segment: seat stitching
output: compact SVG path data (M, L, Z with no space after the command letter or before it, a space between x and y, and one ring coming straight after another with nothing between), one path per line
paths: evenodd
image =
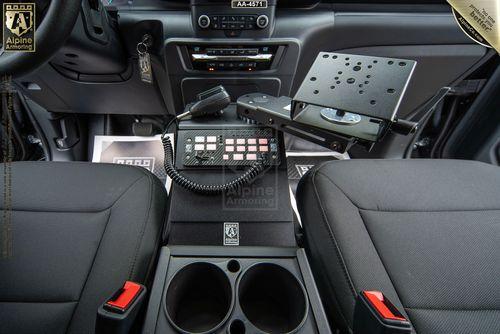
M325 211L323 203L319 195L318 190L316 186L316 175L319 174L316 170L312 176L312 182L315 195L320 207L321 214L323 218L323 223L327 230L330 238L335 247L336 251L337 251L337 255L343 267L343 271L347 282L350 287L352 292L355 297L357 295L356 290L353 283L348 271L347 267L343 258L341 250L335 237L330 225L329 226L329 221Z
M60 210L53 209L55 210L48 210L28 209L7 209L11 212L18 212L39 213L87 213L91 214L96 213L101 213L108 210L111 206L108 207L101 210L90 211L70 210L66 211ZM0 208L0 210L4 211L6 209L4 208Z
M113 206L114 206L119 199L133 186L145 175L143 174L132 182L126 189L124 189L123 193L118 196L109 206L100 210L87 211L75 210L67 210L67 211L55 209L53 210L46 210L26 209L9 209L9 211L16 212L24 212L47 213L101 213L108 210ZM2 207L0 210L4 210L6 209Z
M422 310L441 311L460 311L464 312L471 311L469 312L478 311L500 311L500 309L480 308L448 308L428 307L405 307L405 309L410 310Z
M383 267L389 279L391 284L396 292L396 293L401 301L399 294L385 266L375 245L366 225L362 216L359 209L354 202L352 202L348 195L344 192L343 191L340 186L335 183L329 176L317 170L316 172L326 178L329 182L345 196L353 205L357 210L362 223L371 241L377 255L380 260ZM318 194L317 197L318 201L319 199ZM345 268L346 272L347 272L347 267ZM314 177L316 173L313 175ZM357 294L353 295L356 296ZM315 189L316 191L316 186Z
M376 252L378 257L379 258L384 269L388 276L391 281L392 286L396 289L388 272L376 247L372 237L361 214L361 210L366 211L364 210L359 208L352 202L347 194L342 191L341 187L334 182L329 176L323 173L320 174L325 177L328 181L346 196L346 198L350 200L354 207L356 207L359 216L363 225ZM378 210L374 210L372 211L376 211ZM398 292L398 296L399 298L399 294Z
M370 232L360 211L358 207L358 213L364 226L366 231L375 250L376 254L380 261L386 273L388 278L398 297L401 302L402 306L406 309L403 302L399 292L388 270L377 248Z
M315 179L317 174L320 174L315 171L312 176L312 180L313 188L315 192L315 196L319 204L322 217L323 217L323 223L327 230L331 240L333 243L337 252L337 256L340 261L342 265L344 274L347 282L351 289L353 296L357 296L356 290L353 283L342 255L342 253L333 232L330 227L328 218L324 209L324 207L319 195L316 185Z
M89 278L91 274L93 268L95 264L95 261L99 252L100 247L110 220L112 209L112 207L109 211L108 215L104 229L102 233L92 261L92 263L85 279L85 281L80 291L78 299L72 313L70 320L67 325L65 332L67 332L71 325L73 321L74 316L77 310L84 291L86 287Z
M0 300L0 303L17 303L21 304L25 303L32 304L50 304L69 303L78 303L78 300L62 301L26 301L24 300L20 301L10 300L4 301L6 300Z
M153 194L154 186L151 174L146 174L147 177L149 182L149 189L150 187L148 202L149 204L144 223L141 229L141 230L136 247L135 252L131 266L129 272L129 277L128 275L129 281L134 276L137 259L143 239L145 233L146 227L148 223L152 205L152 198Z
M75 306L70 320L66 328L65 332L67 332L73 322L74 316L77 310L82 297L82 296L94 267L101 245L103 239L110 221L112 215L112 211L113 207L117 202L121 198L144 176L142 176L137 179L129 186L125 189L123 193L117 198L109 208L109 212L107 220L103 231L97 247L95 252L93 260L84 283L80 292L78 300Z
M328 219L325 212L324 208L317 189L315 180L318 170L312 171L312 184L314 191L315 196L320 208L320 211L323 218L323 224L325 227L333 244L337 254L336 254L339 261L341 265L343 270L344 276L353 296L356 297L356 291L353 283L351 279L346 265L341 252L340 248L328 223ZM340 314L348 328L350 328L349 323L342 309L341 304L337 299L337 303L340 307Z
M388 210L372 209L358 208L359 210L366 211L374 212L391 213L450 213L471 212L479 212L496 211L500 211L500 208L494 209L490 208L482 209L467 209L447 210L448 209L439 210Z

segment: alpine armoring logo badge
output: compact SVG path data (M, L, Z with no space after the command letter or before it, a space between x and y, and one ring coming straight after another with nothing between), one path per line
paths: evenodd
M4 51L29 52L35 52L35 3L3 3L3 43Z

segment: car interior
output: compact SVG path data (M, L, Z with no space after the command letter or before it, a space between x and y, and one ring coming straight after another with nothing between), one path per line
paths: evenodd
M477 43L462 31L449 3L443 0L10 0L18 14L31 19L37 49L32 52L0 52L2 98L0 204L2 211L0 235L0 333L192 334L337 333L500 334L500 56L492 47ZM29 2L35 4L35 12L26 15Z

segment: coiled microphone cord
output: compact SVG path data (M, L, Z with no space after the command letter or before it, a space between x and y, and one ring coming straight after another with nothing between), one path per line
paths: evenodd
M164 167L167 175L171 178L173 182L186 189L200 194L209 195L215 195L230 191L234 191L240 188L244 185L252 182L258 175L264 171L264 166L262 162L258 161L249 168L245 173L231 181L223 184L212 184L214 185L201 184L191 180L181 174L175 169L174 162L174 157L172 145L170 137L166 135L166 129L161 138L164 149Z

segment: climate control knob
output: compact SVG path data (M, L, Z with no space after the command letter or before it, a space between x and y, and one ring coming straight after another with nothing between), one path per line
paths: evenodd
M267 15L261 15L257 18L256 23L256 24L259 28L263 29L266 28L269 24L269 19Z
M206 15L200 15L198 19L198 24L200 28L205 29L209 27L211 22L209 17Z

